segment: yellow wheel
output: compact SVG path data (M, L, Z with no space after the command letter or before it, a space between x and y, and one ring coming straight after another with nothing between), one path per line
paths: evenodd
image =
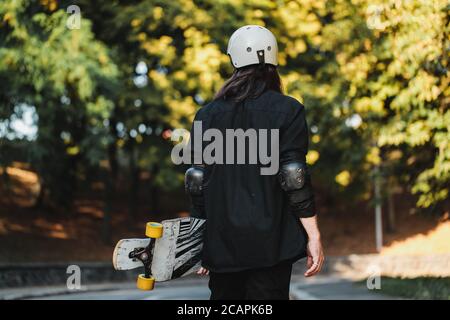
M144 274L140 274L137 279L137 288L142 289L140 290L145 290L150 291L148 290L153 290L154 286L155 279L153 277L147 278L145 278Z
M146 236L150 238L159 238L162 236L163 232L163 225L159 223L153 222L148 222L146 225Z

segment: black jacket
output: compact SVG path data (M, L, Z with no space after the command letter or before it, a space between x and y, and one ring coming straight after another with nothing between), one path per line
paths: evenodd
M299 217L310 217L316 215L313 195L299 206L293 207L289 205L288 195L281 189L277 175L261 175L261 164L214 164L205 166L202 200L195 202L191 215L207 219L202 266L214 272L230 272L275 265L279 262L286 260L294 261L306 255L307 236L299 221ZM279 158L280 168L283 163L295 161L305 162L305 158L308 148L308 133L304 106L294 98L269 90L255 99L250 99L238 104L223 100L215 100L202 108L197 112L195 120L202 122L203 132L210 128L218 129L225 135L225 129L279 129ZM309 178L305 186L312 195L312 189ZM191 132L191 140L195 132L194 126ZM203 143L204 148L208 143Z

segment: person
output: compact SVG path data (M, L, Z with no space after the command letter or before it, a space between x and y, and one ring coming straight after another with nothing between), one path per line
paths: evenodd
M227 53L234 68L234 73L218 92L212 101L198 111L193 122L200 122L202 130L215 129L227 136L228 130L275 130L278 134L278 150L270 150L278 155L279 169L275 174L261 174L262 163L235 162L209 163L194 163L186 172L185 185L192 201L192 216L206 219L206 227L202 257L202 266L197 274L210 275L209 284L212 300L241 299L289 299L289 288L293 262L307 256L307 269L304 274L307 278L321 271L324 258L316 216L314 194L306 161L309 139L304 106L294 98L283 94L277 67L278 46L274 35L266 28L255 25L247 25L236 30L229 40ZM223 147L224 158L233 160L237 149ZM191 139L196 133L198 126L192 126ZM200 149L204 150L209 143L203 140ZM248 154L242 157L246 160L250 158Z

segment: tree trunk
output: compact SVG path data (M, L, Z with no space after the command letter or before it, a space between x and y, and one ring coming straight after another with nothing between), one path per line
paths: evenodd
M150 190L150 196L151 202L150 206L152 215L159 214L160 205L159 200L159 189L155 183L155 178L157 175L159 171L159 167L156 163L151 170L151 174L150 185L151 183Z
M115 197L118 174L117 150L115 142L109 144L108 149L108 168L104 171L103 176L104 183L105 187L104 192L104 215L102 225L102 239L105 244L109 244L111 241L111 214L113 206L113 200Z
M139 169L136 163L136 159L135 148L133 147L130 152L129 166L130 178L129 201L129 214L131 221L135 221L137 216L139 197Z
M43 207L46 192L46 188L42 178L40 177L38 177L40 186L39 191L39 192L33 205L32 204L32 209L36 209L35 210L42 208L42 205Z
M383 242L382 214L382 208L381 185L381 181L380 170L377 165L374 169L374 183L375 217L375 241L376 249L379 253L382 250Z
M112 202L114 198L114 190L115 190L113 181L112 176L106 169L103 174L104 178L104 187L105 185L104 192L104 214L102 224L102 231L101 229L102 240L104 244L111 244L111 220Z
M394 200L394 187L392 181L389 181L387 193L388 216L387 223L387 232L392 233L396 232L396 216Z
M8 167L6 164L2 169L2 178L5 185L5 189L7 190L9 189L9 185L10 181L9 175L7 171Z
M8 201L12 201L12 199L10 199L10 190L11 188L10 183L10 179L9 175L7 171L8 166L6 165L4 165L2 169L2 170L3 190L5 194Z

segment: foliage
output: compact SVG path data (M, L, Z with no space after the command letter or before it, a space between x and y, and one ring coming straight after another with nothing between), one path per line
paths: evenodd
M39 129L32 159L49 189L63 197L68 191L57 186L74 185L80 174L107 159L113 171L128 168L135 178L140 170L151 171L154 185L165 190L180 187L183 169L174 167L170 161L170 130L180 127L188 128L196 110L209 101L232 71L226 52L227 39L235 29L246 24L261 24L272 30L279 41L280 71L286 92L305 103L311 132L311 149L308 155L317 185L331 196L341 192L345 200L370 195L373 167L381 165L383 173L395 178L397 184L418 195L418 207L433 207L448 199L450 163L449 133L450 117L448 108L449 6L446 0L395 0L382 1L354 0L260 1L222 0L125 1L105 2L78 1L82 16L81 30L69 30L65 26L69 1L5 0L0 5L0 84L0 118L7 119L15 113L14 107L20 104L35 105L39 118Z
M78 30L70 30L66 28L67 15L65 11L38 5L34 1L22 0L20 1L5 1L0 4L0 38L2 44L0 50L0 81L2 85L0 103L2 118L9 118L14 111L16 105L23 104L34 106L37 112L39 132L36 141L30 151L30 159L39 172L41 181L49 198L58 204L69 204L77 178L78 162L98 163L105 156L101 152L108 138L103 124L108 118L113 105L113 92L114 80L118 73L116 66L110 59L106 47L96 40L90 29L90 22L86 21L84 27Z
M402 168L400 179L412 186L411 191L420 194L418 206L428 207L448 198L450 171L449 141L450 113L448 108L449 82L448 72L449 54L449 9L447 1L371 1L366 3L362 2L359 11L366 20L371 33L364 32L364 37L352 37L353 50L340 51L337 59L342 75L347 81L349 86L346 96L349 102L349 112L357 112L362 118L361 135L370 134L365 141L373 137L376 154L367 160L371 162L381 161L391 167Z

